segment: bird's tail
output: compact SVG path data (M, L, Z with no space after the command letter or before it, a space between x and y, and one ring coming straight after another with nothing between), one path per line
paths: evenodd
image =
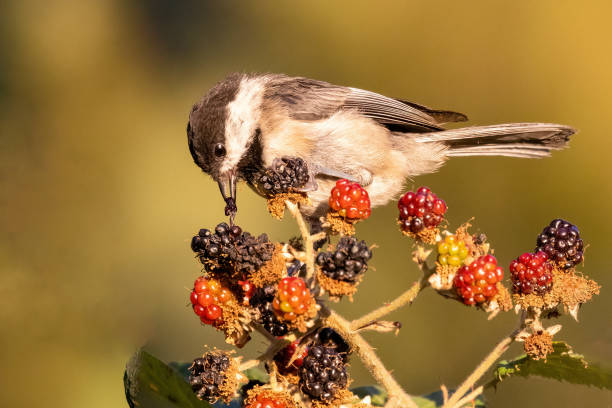
M439 142L444 143L448 148L446 155L450 157L465 156L505 156L525 158L538 158L550 156L552 150L559 150L565 148L570 138L576 131L572 128L564 125L545 123L515 123L486 126L461 128L421 134L414 139L417 143Z

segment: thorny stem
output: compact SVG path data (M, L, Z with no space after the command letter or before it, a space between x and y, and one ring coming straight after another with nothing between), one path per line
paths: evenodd
M300 212L298 205L288 200L284 202L288 209L296 220L301 233L305 248L307 274L305 279L310 279L315 275L314 254L314 244L318 235L311 235L305 221Z
M382 362L373 349L369 344L362 336L351 329L350 322L345 319L333 311L326 308L321 309L329 314L326 320L327 325L338 332L362 361L375 380L387 390L389 397L385 407L388 408L417 408L416 404L412 399L402 388L396 381L391 374L385 367Z
M509 347L516 339L517 334L523 329L525 322L525 314L523 313L521 317L519 328L515 329L511 334L501 340L494 348L481 362L476 368L463 382L445 403L442 408L454 408L459 407L458 402L462 401L462 398L467 391L472 388L475 384L503 354L507 351ZM479 393L472 392L470 395L472 399L479 395ZM482 392L482 386L473 391L480 390L480 393Z
M464 397L459 400L454 406L453 408L460 408L464 406L469 402L471 402L483 392L483 386L479 386L479 387L472 391Z
M418 246L416 251L413 254L413 258L423 273L420 279L412 284L410 288L404 292L394 300L378 308L359 318L352 321L350 326L353 331L363 327L372 322L381 318L407 304L411 304L421 291L429 285L428 278L435 272L435 268L431 268L426 264L426 259L431 251L426 251L422 246Z

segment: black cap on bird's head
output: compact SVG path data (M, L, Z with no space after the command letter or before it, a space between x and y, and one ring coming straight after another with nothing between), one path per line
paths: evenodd
M259 132L258 121L259 104L263 88L259 80L243 74L232 74L222 81L218 83L197 103L193 107L190 114L187 129L189 148L195 163L217 182L226 204L225 213L233 218L236 211L236 185L239 175L239 166L252 148L253 142Z

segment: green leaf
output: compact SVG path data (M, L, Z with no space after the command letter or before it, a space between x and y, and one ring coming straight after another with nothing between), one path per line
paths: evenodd
M533 360L526 355L522 355L510 361L503 360L498 363L494 372L494 379L488 383L487 387L496 386L503 380L512 376L538 376L576 384L588 385L604 389L612 390L612 370L601 367L597 364L587 363L582 355L575 353L566 342L553 342L554 352L548 355L546 360Z
M269 375L262 370L258 368L254 367L256 368L250 368L241 372L250 380L256 380L260 381L264 383L268 383L269 379Z
M375 385L368 386L357 387L350 390L361 399L365 398L366 396L370 396L372 405L378 406L382 406L385 404L387 397L387 393L385 389L379 386Z
M142 408L211 408L211 405L196 398L189 385L185 380L182 375L164 363L145 351L141 350L135 353L127 364L124 376L124 384L127 402L131 408L137 407Z

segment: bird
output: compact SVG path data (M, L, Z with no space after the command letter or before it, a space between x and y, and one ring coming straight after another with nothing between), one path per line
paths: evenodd
M212 87L191 109L187 126L188 146L195 163L218 183L221 194L226 203L225 211L232 221L236 211L236 183L243 180L254 188L253 175L287 157L301 158L308 166L309 182L301 191L307 195L311 205L301 205L300 210L314 228L328 209L329 195L337 180L344 178L362 185L368 193L372 207L381 206L399 197L408 179L435 172L450 158L469 156L505 156L523 158L541 158L567 146L570 138L576 131L572 127L553 123L513 123L445 129L443 124L468 121L466 114L448 110L434 109L407 100L394 98L358 88L336 85L324 81L282 74L232 73Z

